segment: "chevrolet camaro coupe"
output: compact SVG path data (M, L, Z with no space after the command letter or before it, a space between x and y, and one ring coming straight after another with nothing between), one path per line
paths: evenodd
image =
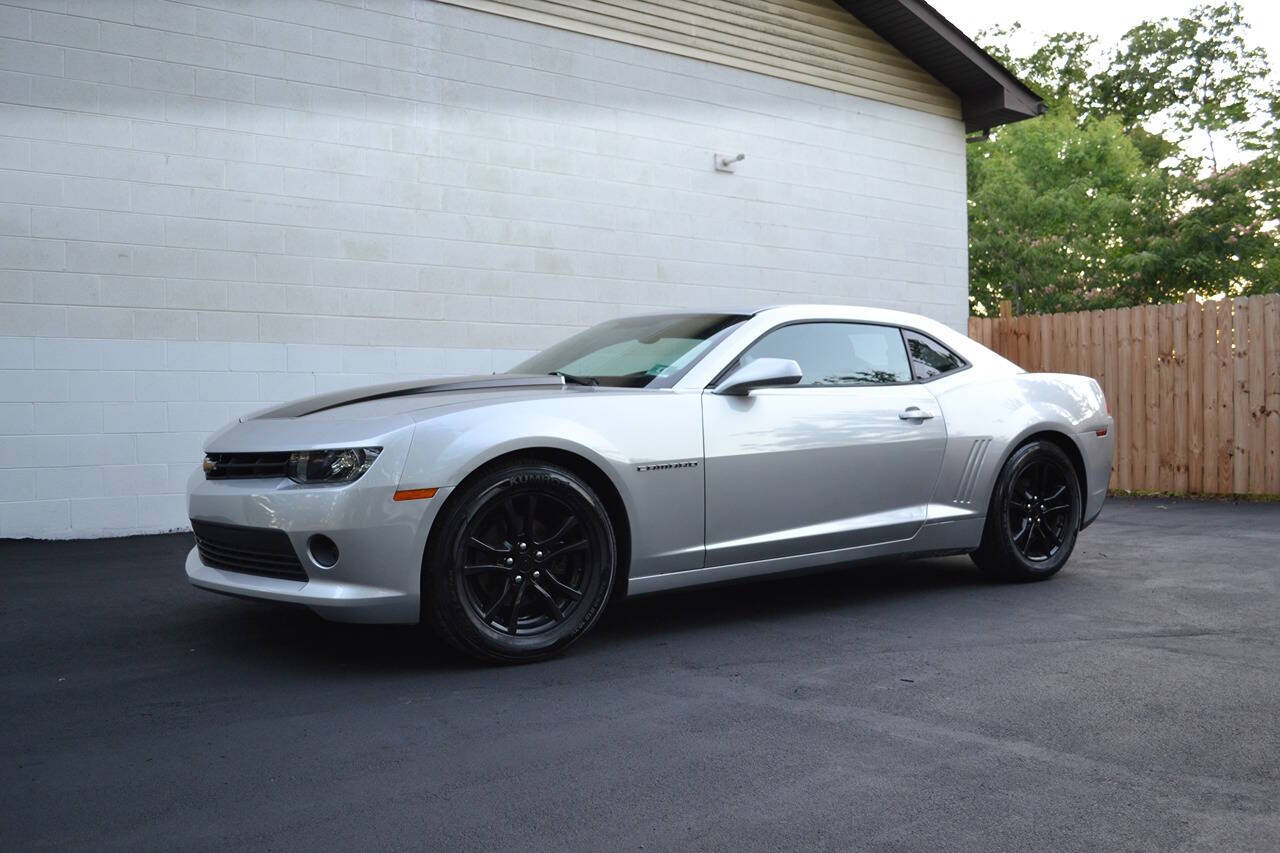
M555 654L590 630L612 598L883 558L968 553L983 572L1006 581L1040 581L1058 572L1106 497L1113 452L1113 422L1099 384L1083 376L1029 373L954 330L913 313L839 306L784 306L743 313L676 313L615 319L584 331L498 375L402 382L316 396L246 416L210 438L204 463L189 483L189 512L196 543L185 564L191 583L206 590L305 605L324 617L344 621L430 624L441 638L469 655L496 663L535 660Z

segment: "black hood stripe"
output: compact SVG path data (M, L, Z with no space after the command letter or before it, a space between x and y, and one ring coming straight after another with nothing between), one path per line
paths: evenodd
M494 390L515 388L564 386L564 379L558 376L499 374L495 375L453 378L430 382L415 380L357 388L301 399L260 413L252 419L275 419L301 417L348 405L382 399L405 396L456 391Z

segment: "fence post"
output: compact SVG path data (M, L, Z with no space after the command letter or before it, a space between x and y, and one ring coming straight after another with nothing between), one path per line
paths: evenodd
M1265 297L1264 310L1264 361L1266 374L1263 392L1265 409L1264 439L1266 447L1266 459L1264 465L1264 492L1280 495L1280 294L1272 294Z
M1189 306L1186 301L1169 307L1173 325L1170 358L1170 376L1173 385L1172 394L1174 409L1174 430L1170 463L1172 470L1172 492L1187 493L1189 483L1188 459L1189 455L1189 397L1190 385L1187 375L1188 319L1190 309L1194 304L1194 297Z
M1194 291L1188 291L1185 298L1186 308L1186 349L1183 374L1186 378L1189 456L1186 461L1187 491L1193 495L1204 492L1203 440L1205 415L1203 385L1205 357L1204 352L1202 310Z
M1223 297L1217 304L1218 339L1217 348L1218 402L1218 441L1217 454L1219 471L1218 478L1218 492L1233 493L1233 461L1235 453L1234 422L1234 359L1232 355L1234 322L1232 301Z
M1132 470L1133 447L1131 438L1136 416L1132 407L1132 382L1133 372L1130 325L1133 311L1130 307L1116 310L1117 317L1115 341L1113 345L1117 350L1117 380L1112 409L1116 422L1115 457L1120 489L1133 489Z
M1247 298L1239 297L1233 300L1234 315L1233 320L1234 343L1233 364L1234 391L1233 430L1234 435L1232 464L1233 472L1233 493L1242 494L1248 491L1248 471L1250 452L1250 397L1248 384L1249 374L1249 322L1251 307Z
M1250 299L1248 332L1249 344L1247 379L1249 394L1249 454L1247 460L1247 480L1246 491L1251 494L1264 494L1267 486L1265 474L1267 453L1266 438L1266 415L1265 391L1267 374L1265 340L1265 311L1268 301L1265 296Z

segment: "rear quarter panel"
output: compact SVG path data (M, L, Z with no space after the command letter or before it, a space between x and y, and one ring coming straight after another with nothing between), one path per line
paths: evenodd
M930 384L947 420L948 445L929 520L985 515L999 472L1012 452L1029 437L1040 432L1053 432L1071 442L1078 450L1085 466L1085 496L1084 521L1093 520L1105 499L1110 476L1114 437L1113 423L1100 387L1089 377L1068 374L1024 373L987 378L972 370Z

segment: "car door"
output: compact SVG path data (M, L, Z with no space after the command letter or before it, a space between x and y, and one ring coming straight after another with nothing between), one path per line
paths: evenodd
M942 462L947 435L938 403L925 386L913 381L901 331L893 326L835 321L793 323L771 330L744 351L734 366L762 357L794 359L804 372L799 385L758 389L745 396L721 395L710 389L703 394L706 508L706 565L718 566L909 539L921 528Z

